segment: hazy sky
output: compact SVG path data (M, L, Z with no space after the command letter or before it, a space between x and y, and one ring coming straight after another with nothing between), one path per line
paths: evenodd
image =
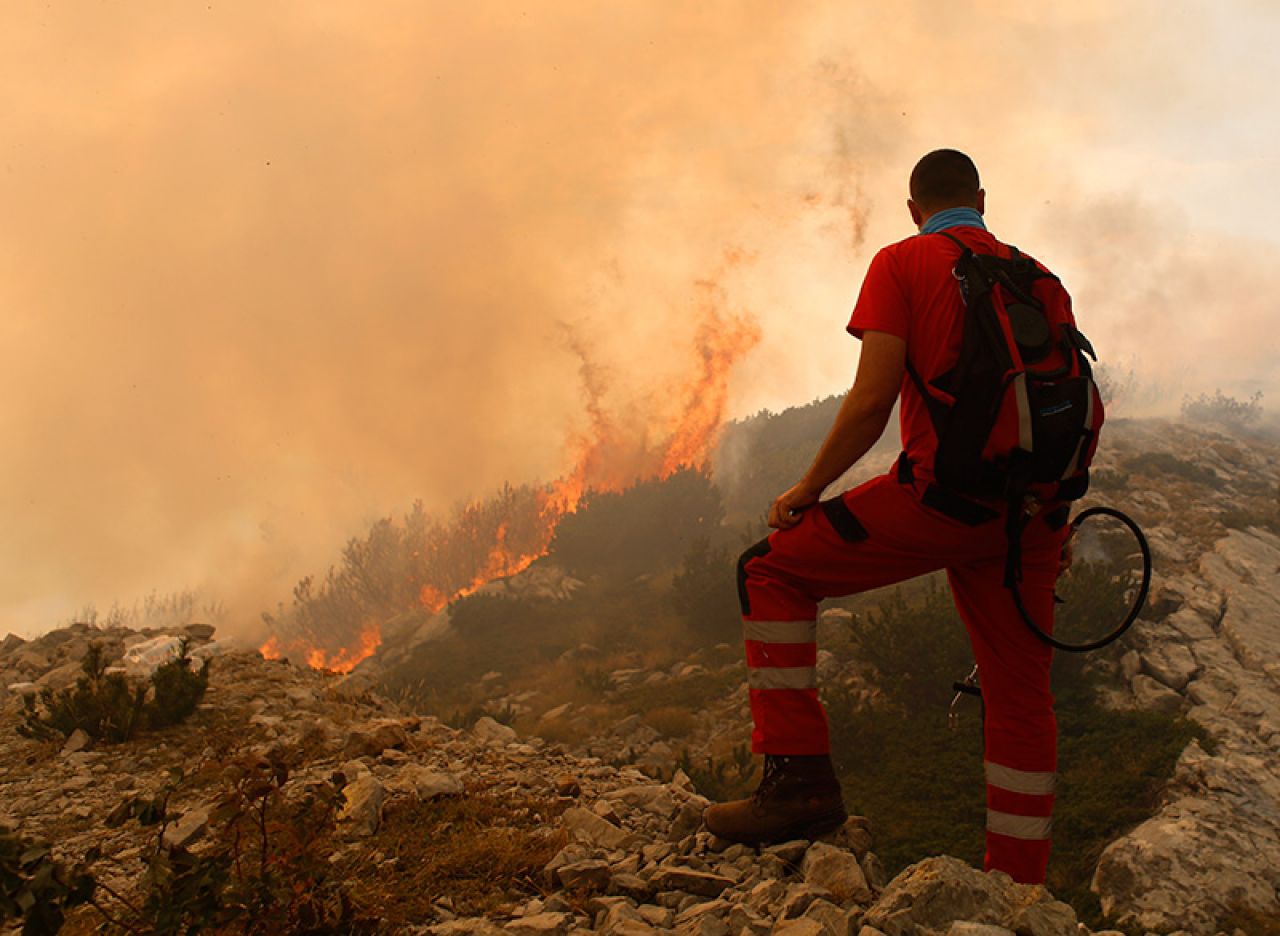
M1268 390L1279 404L1280 273L1276 273L1280 120L1274 113L1280 9L1268 2L697 2L622 0L513 2L73 1L3 6L0 25L0 632L47 629L82 604L205 585L247 620L332 559L345 536L419 498L439 510L512 481L554 477L568 468L566 440L584 428L583 355L626 425L664 424L696 366L699 328L754 321L761 338L730 381L730 412L782 407L846 388L858 353L842 327L873 249L909 234L904 179L919 154L942 145L970 151L984 174L992 230L1055 267L1074 294L1079 320L1107 360L1137 370L1145 397L1175 404L1185 392Z

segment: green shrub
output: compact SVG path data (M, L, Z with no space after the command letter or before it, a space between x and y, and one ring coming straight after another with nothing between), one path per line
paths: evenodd
M207 690L210 662L206 659L196 672L191 669L185 640L178 657L159 666L151 677L152 697L144 708L146 727L154 729L181 723L194 713Z
M1216 485L1218 481L1217 474L1210 469L1201 467L1165 452L1146 452L1127 459L1124 466L1130 473L1145 474L1155 473L1171 476L1202 485Z
M669 599L673 608L695 636L707 642L736 641L741 635L741 615L737 595L734 561L725 548L713 548L708 538L700 537L694 541L672 582Z
M81 664L83 673L72 687L57 692L47 688L41 692L38 705L34 698L27 696L18 733L41 741L65 737L80 729L94 739L112 743L127 741L140 731L181 723L196 709L208 686L209 660L205 661L197 672L191 670L186 640L181 643L178 657L160 666L145 684L132 680L120 673L107 673L107 664L100 644L91 644Z
M1218 388L1212 397L1203 393L1196 398L1184 397L1181 410L1183 417L1189 420L1234 428L1240 428L1256 422L1262 414L1261 400L1263 396L1262 391L1257 391L1245 402L1224 394Z
M560 519L550 547L554 558L578 577L602 576L619 581L675 566L697 540L712 536L718 529L724 513L720 492L705 473L685 468L664 479L642 481L621 492L589 492L575 512Z
M756 767L750 748L745 744L738 744L733 748L728 758L714 758L710 756L695 759L687 747L682 750L671 773L673 777L676 768L682 770L690 779L698 792L714 801L727 801L748 795L755 779Z
M926 589L923 602L915 606L909 605L901 589L895 589L877 610L868 613L850 635L856 658L874 667L879 676L878 685L892 704L912 713L946 707L953 694L951 683L967 674L972 667L972 654L966 632L949 594L933 580Z
M46 739L68 736L78 729L85 731L90 737L109 742L122 742L132 737L140 725L147 696L147 686L133 683L122 674L106 674L107 664L100 645L92 644L81 662L83 673L72 687L56 692L50 689L43 690L40 695L41 711L32 697L27 697L22 722L17 731L28 738Z

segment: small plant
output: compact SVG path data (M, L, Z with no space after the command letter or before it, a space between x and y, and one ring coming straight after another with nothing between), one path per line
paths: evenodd
M1184 397L1181 409L1184 418L1193 421L1223 425L1239 428L1256 422L1262 414L1261 402L1263 395L1261 391L1256 391L1246 402L1224 394L1218 388L1212 397L1202 393L1197 398Z
M283 793L289 777L285 764L250 755L212 766L207 772L216 772L224 783L209 812L211 847L195 851L165 843L165 832L172 818L168 801L184 782L182 771L172 770L169 783L156 796L125 799L107 819L113 827L131 819L157 828L149 854L145 897L138 903L112 893L122 907L115 922L129 931L174 934L208 931L253 934L289 934L362 931L354 907L330 863L324 841L332 827L341 793L332 783L312 783L293 796Z
M121 673L107 673L107 664L100 645L91 643L81 664L83 673L72 687L59 691L44 689L38 699L26 697L18 734L38 740L52 740L70 735L79 728L94 739L114 743L127 741L142 729L163 727L184 721L197 707L208 686L209 660L205 661L197 671L192 670L186 639L180 643L178 656L157 668L147 684L131 680Z
M97 884L81 865L71 869L53 859L48 844L27 839L8 829L0 829L0 923L21 919L23 936L42 936L56 933L61 929L67 910L92 901Z
M727 759L718 759L708 756L702 758L700 763L694 759L687 747L683 749L674 766L683 771L690 779L699 793L713 800L722 801L731 799L748 794L756 769L752 754L746 744L738 744Z
M612 678L608 673L598 669L586 669L575 677L575 686L595 696L601 696L613 689L614 685Z
M197 671L191 670L188 643L185 639L181 642L178 657L159 666L151 677L153 696L145 708L147 727L158 728L180 723L195 712L208 686L209 660L205 660Z

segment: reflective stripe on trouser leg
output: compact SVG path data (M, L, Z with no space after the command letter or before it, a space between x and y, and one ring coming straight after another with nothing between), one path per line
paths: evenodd
M968 629L981 676L986 712L984 728L987 820L985 869L1005 871L1020 883L1043 884L1048 863L1056 776L1056 726L1050 682L1052 652L1030 634L1013 603L996 562L953 566L947 571L958 607ZM1062 536L1042 524L1032 523L1023 551L1024 573L1022 597L1033 617L1051 627L1053 616L1053 588Z
M826 718L817 694L816 659L816 620L792 621L744 620L750 703L754 722L753 749L760 753L781 754L827 754L829 746Z
M987 761L985 765L987 810L987 865L1005 871L1021 883L1042 883L1046 872L1050 846L1056 774L1050 771L1024 771Z

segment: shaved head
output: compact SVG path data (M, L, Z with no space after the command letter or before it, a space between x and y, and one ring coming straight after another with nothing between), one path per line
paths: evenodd
M929 153L919 160L911 173L909 185L910 197L923 210L930 213L946 208L961 206L976 206L981 186L976 166L967 155L952 149L940 149Z

